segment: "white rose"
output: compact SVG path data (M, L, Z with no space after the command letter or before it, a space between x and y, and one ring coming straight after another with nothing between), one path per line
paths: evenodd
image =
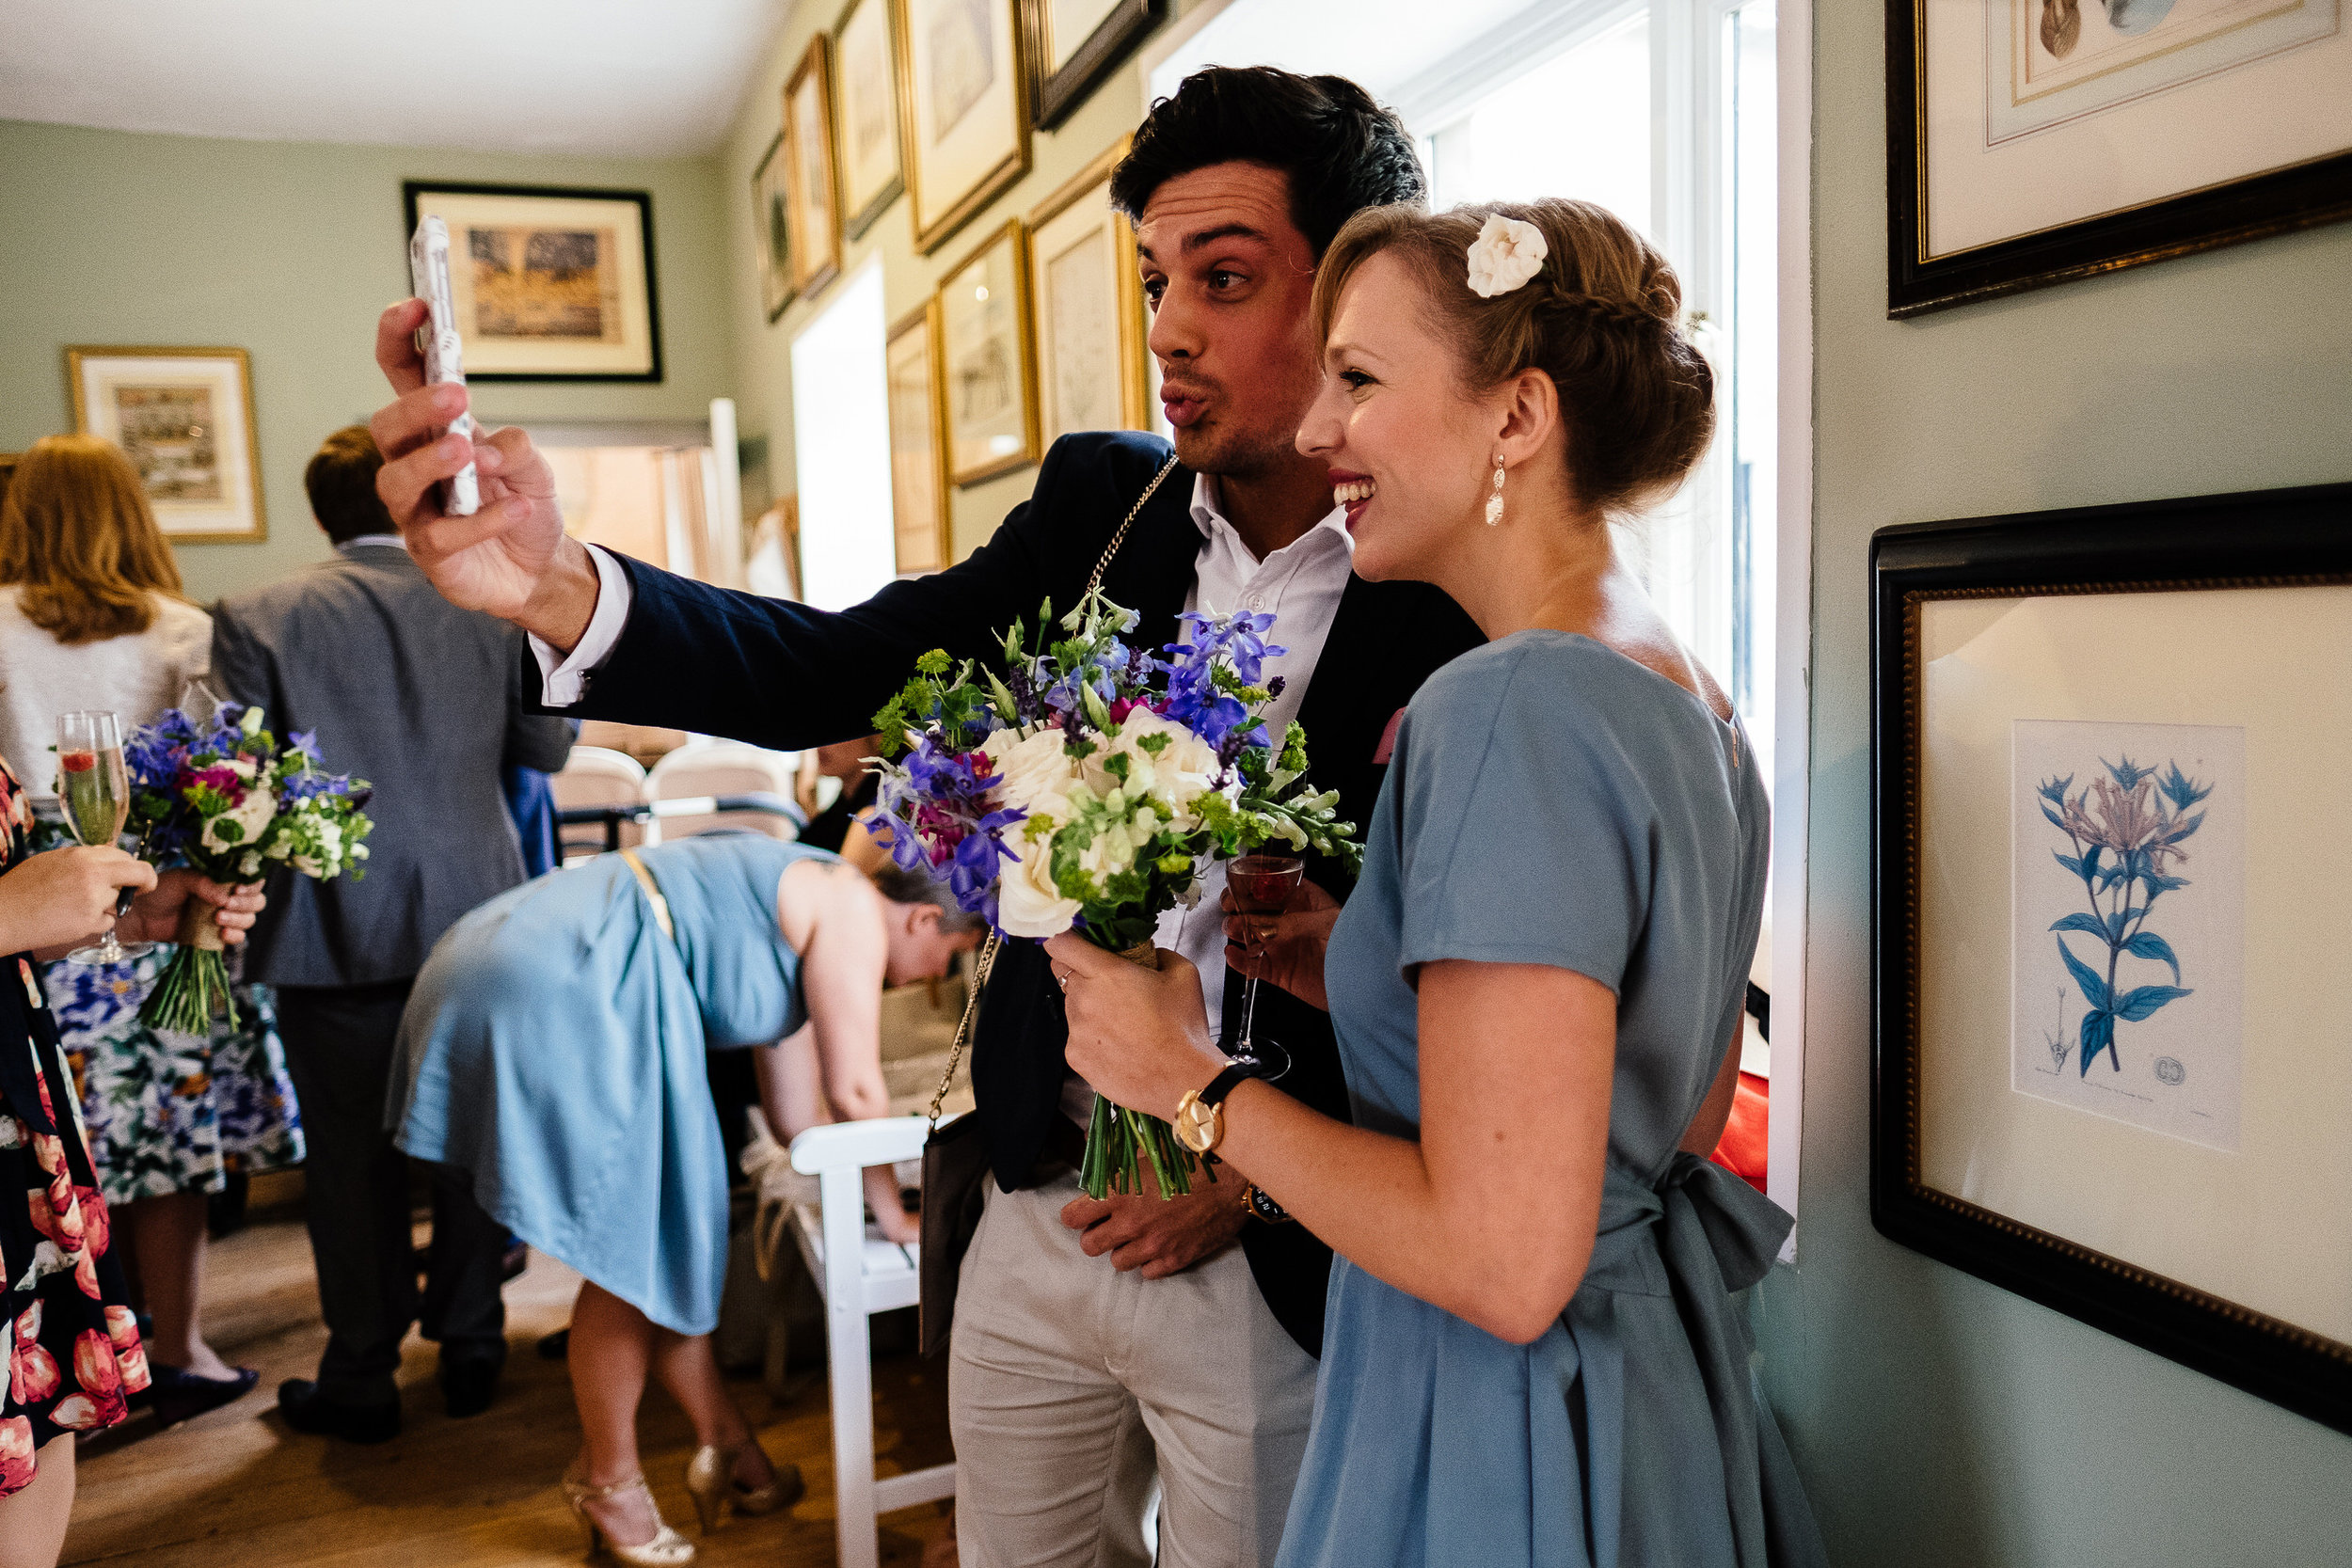
M1485 299L1514 291L1537 274L1549 253L1548 241L1534 225L1497 214L1489 215L1468 254L1468 283L1473 293Z
M247 790L244 800L226 813L206 820L201 841L208 849L221 851L253 845L276 814L277 802L273 792L266 787L258 785ZM243 831L233 838L222 836L219 831L222 822L234 822Z
M985 738L980 749L988 756L999 783L996 792L998 802L1063 823L1070 818L1069 790L1076 779L1076 772L1063 751L1064 737L1058 729L1046 728L1024 739L1011 730L998 730Z
M1186 728L1145 708L1132 711L1110 742L1109 752L1128 758L1129 779L1125 787L1130 798L1149 797L1177 832L1187 833L1199 828L1198 800L1211 790L1220 767L1216 752ZM1102 754L1088 759L1089 782L1104 792L1116 783L1105 771L1097 783ZM1141 748L1141 740L1153 736L1165 736L1167 743L1156 755Z
M999 926L1009 936L1044 939L1069 931L1082 907L1078 901L1061 896L1053 885L1050 864L1051 839L1040 841L1022 840L1009 846L1019 858L1016 863L1004 869L999 883Z

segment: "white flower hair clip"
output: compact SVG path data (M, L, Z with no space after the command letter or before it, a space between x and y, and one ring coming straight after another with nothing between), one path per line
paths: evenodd
M1489 215L1468 253L1468 282L1473 293L1487 299L1516 290L1537 275L1549 251L1541 230L1529 222L1498 214Z

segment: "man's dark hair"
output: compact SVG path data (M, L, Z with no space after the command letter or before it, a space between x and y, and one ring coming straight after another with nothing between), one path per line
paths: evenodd
M1303 76L1273 68L1210 67L1184 78L1174 95L1155 102L1111 178L1111 204L1137 222L1155 189L1169 179L1224 162L1247 162L1277 169L1288 178L1290 214L1318 260L1347 219L1365 207L1422 201L1426 183L1410 136L1398 117L1378 105L1357 83L1336 75Z
M330 434L306 467L304 481L312 511L332 541L341 544L365 535L397 533L396 526L377 494L374 482L383 460L367 426L352 425Z

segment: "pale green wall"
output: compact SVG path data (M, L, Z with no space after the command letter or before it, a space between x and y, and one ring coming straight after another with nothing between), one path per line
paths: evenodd
M1776 1279L1764 1303L1768 1377L1842 1568L1986 1568L1990 1565L2296 1568L2352 1562L2352 1440L1890 1243L1871 1229L1867 1209L1867 538L1884 524L2352 479L2352 225L2285 237L1896 324L1884 318L1883 7L1862 0L1827 0L1817 22L1817 481L1808 1013L1800 1270ZM2312 1213L2312 1225L2343 1226L2345 1215Z
M250 352L270 538L262 545L188 545L177 551L192 595L203 601L273 578L327 552L301 490L301 469L326 432L368 416L387 394L372 357L373 321L384 306L408 293L401 183L409 178L617 187L652 192L665 381L646 385L487 384L478 388L478 412L494 423L529 419L698 419L733 380L725 299L728 278L716 159L624 160L486 154L445 150L200 139L0 121L0 450L18 451L40 436L72 428L61 349L71 344L239 345Z
M747 440L766 436L768 496L793 493L790 341L834 299L837 283L793 304L772 325L767 322L756 271L750 180L781 125L781 89L818 30L833 30L844 0L809 0L796 8L731 128L723 155L730 277L730 323L735 343L740 430ZM915 250L907 199L902 194L844 254L844 277L879 254L882 260L886 319L894 324L923 304L941 277L1011 216L1025 216L1136 125L1141 117L1140 50L1055 131L1033 134L1031 172L927 258ZM950 495L955 554L959 559L985 540L1008 512L1028 497L1037 477L1034 466ZM1156 40L1198 1L1175 0ZM747 476L747 509L762 499L749 490L758 476Z

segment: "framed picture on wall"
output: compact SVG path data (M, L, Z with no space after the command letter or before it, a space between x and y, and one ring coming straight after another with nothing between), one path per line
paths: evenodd
M944 421L939 303L934 297L892 327L885 350L897 570L902 575L941 570L951 559L947 468L942 433Z
M767 322L775 322L798 293L792 275L791 216L785 161L781 153L786 138L780 130L755 172L751 182L756 263Z
M405 221L402 251L422 214L441 215L453 242L452 283L468 378L485 381L659 381L662 379L650 196L646 192L409 181L403 186Z
M1124 136L1029 215L1028 223L1039 369L1041 445L1076 431L1146 428L1149 387L1143 310L1132 228L1109 204L1109 173L1128 149Z
M1027 253L1023 227L1017 219L1005 225L944 277L938 291L947 462L953 484L967 487L1037 461L1040 455L1034 326L1028 307Z
M2334 830L2352 767L2352 485L1890 528L1873 538L1873 1222L1892 1239L2312 1418L2352 1433L2352 1098L2341 1092L2352 1040L2341 983L2351 936L2352 836Z
M120 447L136 468L163 532L175 543L258 543L267 538L248 356L242 348L72 346L64 351L75 430L102 436Z
M1029 67L1030 114L1038 129L1055 129L1129 55L1167 14L1167 0L1019 0Z
M850 239L860 238L903 190L898 146L898 78L888 0L850 0L834 27L834 45L837 93L840 182L845 230Z
M1889 315L1900 317L2352 216L2352 26L2341 0L1888 0Z
M838 274L841 264L840 204L834 154L829 38L820 32L812 40L784 89L785 156L793 243L794 283L800 295L814 295Z
M898 19L902 153L916 245L925 255L936 250L1026 173L1030 166L1028 94L1013 0L891 0Z

